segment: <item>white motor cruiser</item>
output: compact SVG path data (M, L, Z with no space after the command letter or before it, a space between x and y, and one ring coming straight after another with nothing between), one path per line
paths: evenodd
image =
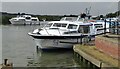
M10 24L39 24L39 19L37 17L33 17L30 15L18 15L18 16L10 19L8 20L12 23Z
M47 23L49 24L46 24L43 28L39 29L35 29L33 32L29 32L28 34L33 37L35 41L37 46L38 46L42 49L60 48L72 48L73 46L73 44L82 42L83 41L79 38L85 37L83 36L88 36L100 34L104 33L104 29L103 22L90 22L80 21L80 17L77 18L65 17L63 18L59 21L52 21ZM74 21L70 19L72 19L77 19Z

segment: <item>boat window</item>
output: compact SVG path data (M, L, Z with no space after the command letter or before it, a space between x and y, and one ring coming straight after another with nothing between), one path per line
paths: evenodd
M30 17L26 17L26 19L30 19Z
M32 19L32 21L37 21L37 19Z
M44 27L51 27L53 23L49 23Z
M18 20L16 19L11 19L14 20Z
M64 34L70 34L79 33L76 31L67 31L69 32L64 32Z
M71 24L69 24L68 29L76 29L77 27L77 25Z
M19 21L25 21L25 19L19 19Z
M78 32L80 33L84 33L85 34L90 32L90 27L88 26L79 26Z
M66 27L67 25L68 24L60 23L54 23L53 26L56 27Z
M94 24L95 28L102 28L104 26L101 24Z
M88 26L83 26L83 29L84 33L89 33L90 31L90 27Z
M66 18L66 20L70 21L71 20L73 19L71 18Z

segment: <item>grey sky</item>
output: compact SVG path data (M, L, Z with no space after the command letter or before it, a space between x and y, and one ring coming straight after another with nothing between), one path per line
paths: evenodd
M120 0L0 0L3 2L116 2L120 1Z
M64 14L62 15L67 14L81 14L79 13L84 12L85 8L89 8L91 5L91 12L89 12L93 15L104 14L106 14L110 12L114 12L118 10L118 2L2 2L2 11L10 12L15 13L22 12L26 13L39 14L45 14L45 15L49 14L47 15L52 14L56 14L60 15L58 14Z

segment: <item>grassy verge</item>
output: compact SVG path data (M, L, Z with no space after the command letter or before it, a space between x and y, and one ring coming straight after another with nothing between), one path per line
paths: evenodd
M103 39L114 43L118 44L118 43L120 36L119 35L115 35L112 34L108 35L106 36L108 37L103 37L103 35L100 35L96 37L99 38L103 40ZM119 37L119 38L118 39L118 37Z
M107 55L102 52L98 50L97 50L95 46L87 46L81 45L77 45L74 47L86 53L87 54L88 54L101 61L104 63L108 64L114 67L118 67L118 63L119 61L118 60L111 57L112 56Z

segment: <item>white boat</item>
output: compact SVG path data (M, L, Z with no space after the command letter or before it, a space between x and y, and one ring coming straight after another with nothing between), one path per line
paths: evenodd
M30 15L18 15L18 16L10 19L8 20L12 23L10 24L39 24L39 19L37 17L33 17Z
M113 17L115 18L107 18L106 21L107 21L110 22L108 21L114 22L118 20L118 17Z
M79 21L79 16L76 21L71 21L73 20L67 21L64 19L70 19L70 17L66 18L66 17L64 18L60 21L52 21L47 23L49 24L46 24L43 28L39 29L36 29L32 32L28 33L29 35L33 37L35 41L37 46L38 46L42 49L60 48L72 48L73 46L73 44L84 41L79 39L84 36L89 36L99 34L104 33L103 28L103 24L101 23L91 22L87 22Z
M94 25L92 26L94 31L95 31L95 34L100 34L101 32L104 32L104 28L105 28L105 21L104 20L94 20L94 21L90 21ZM110 22L106 22L106 31L105 32L109 32L109 24L110 24ZM101 29L103 29L102 31ZM97 30L99 30L98 32ZM99 29L98 28L99 28ZM100 28L101 28L101 29ZM101 32L100 31L101 31Z

